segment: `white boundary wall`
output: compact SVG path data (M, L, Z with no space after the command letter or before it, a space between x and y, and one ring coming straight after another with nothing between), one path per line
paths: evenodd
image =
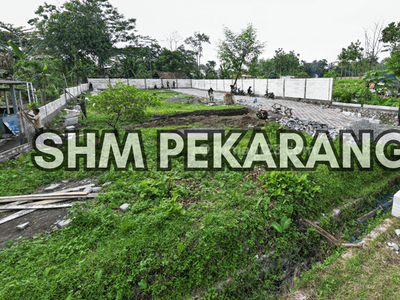
M126 79L122 78L118 79L94 78L89 78L88 81L92 83L93 89L101 90L106 89L109 84L113 85L118 82L122 82L123 84L132 85L136 86L139 89L153 89L156 84L158 89L162 87L162 83L166 89L168 80L170 88L174 87L173 86L173 80L176 84L176 88L192 88L192 80L190 79L146 79Z
M269 92L273 92L276 97L287 98L296 98L314 100L319 100L332 101L332 92L333 78L310 78L308 79L238 79L237 83L237 87L246 92L250 85L254 93L258 96L264 96L267 88ZM221 92L230 92L230 85L234 83L234 79L192 79L192 88L207 90L211 87L216 91Z
M41 117L42 123L46 122L50 118L54 117L54 114L61 110L66 104L67 102L74 98L71 95L75 97L85 92L89 89L89 84L81 84L81 85L74 87L69 88L65 89L71 94L66 93L61 95L60 98L40 107L39 116ZM22 119L18 112L18 121L20 132L24 134L24 127L21 125ZM33 130L32 126L27 124L26 120L25 123L27 127Z
M59 99L53 101L49 103L44 106L40 107L40 110L39 114L42 120L54 113L55 111L60 110L65 104L66 106L67 101L71 100L73 97L67 93L68 94L62 94ZM75 87L67 88L66 90L75 97L85 92L89 89L89 85L87 84L82 84L80 85Z
M237 86L246 92L250 85L254 93L259 96L263 96L267 90L274 93L276 97L285 98L296 98L313 100L332 101L332 92L333 78L287 79L242 79L237 80ZM172 87L172 82L176 81L176 88L193 88L203 90L208 90L211 86L214 91L224 92L225 93L230 92L230 85L234 83L234 79L144 79L104 79L90 78L89 80L92 84L94 89L106 89L108 84L113 85L119 81L125 84L134 85L140 89L153 89L156 84L159 89L163 83L165 88L168 80L171 89Z

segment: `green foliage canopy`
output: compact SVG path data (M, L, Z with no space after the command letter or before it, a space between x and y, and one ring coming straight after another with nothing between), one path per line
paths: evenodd
M135 25L135 19L126 19L106 0L85 0L83 1L71 0L60 7L48 4L39 7L36 13L38 17L29 21L30 25L35 25L37 29L44 39L49 48L53 50L56 54L71 62L75 65L78 59L90 57L102 67L113 53L113 46L118 42L128 42L135 39L133 32Z
M257 40L256 30L251 23L247 27L240 32L241 33L236 34L226 27L224 29L225 40L221 41L218 46L218 56L222 63L225 64L225 69L229 70L233 74L237 76L234 85L243 70L253 74L257 66L257 60L264 47L264 43Z
M134 86L125 85L119 82L105 90L100 94L92 98L93 106L93 110L105 115L107 119L107 123L117 131L118 122L122 119L128 120L134 122L140 122L147 118L146 107L149 106L153 106L158 104L158 99L151 95L138 89Z

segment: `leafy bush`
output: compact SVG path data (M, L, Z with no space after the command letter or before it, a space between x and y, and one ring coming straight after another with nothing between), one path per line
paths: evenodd
M280 203L274 208L279 212L279 206L282 207L282 214L277 213L275 217L277 219L281 219L282 224L286 223L285 214L292 215L292 213L303 216L312 214L316 194L321 188L312 184L307 178L307 174L303 174L300 178L294 172L290 171L283 172L279 171L274 171L272 172L268 172L258 177L261 181L265 182L264 188L268 189L270 197ZM282 225L282 231L286 228Z
M134 86L129 86L119 82L113 86L109 85L109 88L105 90L100 94L92 98L93 104L93 110L105 115L107 119L106 123L117 130L118 122L122 119L128 120L134 122L138 122L142 121L148 117L146 110L147 106L154 106L158 104L157 98L149 94L138 89Z
M364 84L362 80L358 79L342 79L340 80L336 79L333 83L333 87L332 98L336 101L341 102L350 103L352 99L359 97L364 87Z

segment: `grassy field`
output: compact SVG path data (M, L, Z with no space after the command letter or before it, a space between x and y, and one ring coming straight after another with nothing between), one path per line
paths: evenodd
M332 208L353 201L362 199L371 206L379 193L392 193L400 177L397 173L384 170L375 165L373 171L331 171L323 164L314 171L267 172L262 164L249 171L185 171L182 157L173 160L171 171L157 172L156 154L157 128L141 129L149 171L87 171L83 170L46 172L35 169L28 154L0 165L0 196L31 193L39 186L64 180L72 181L95 176L98 184L111 182L94 201L71 208L71 216L75 217L71 225L62 230L56 230L49 234L43 234L24 242L14 241L14 246L0 250L0 299L190 299L199 294L204 299L279 299L281 290L279 285L285 273L280 261L289 257L293 264L314 264L341 251L328 243L312 228L300 228L298 221L300 217L319 221L321 227L332 233L341 232L343 225L370 210L364 208L357 211L345 210L341 223L330 215ZM157 115L206 108L200 105L163 102L152 114ZM87 129L106 129L101 115L92 114L88 105ZM270 255L271 260L277 262L268 272L261 271L256 256ZM277 123L270 123L264 129L272 144L276 143ZM341 286L341 281L332 285L330 293L324 286L319 294L334 295ZM124 215L114 208L126 202L131 206ZM252 132L248 132L239 146L244 146L249 140ZM177 95L161 92L163 98ZM349 238L344 232L343 239Z

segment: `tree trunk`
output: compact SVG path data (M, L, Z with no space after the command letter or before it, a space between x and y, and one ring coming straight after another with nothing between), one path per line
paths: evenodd
M44 97L42 88L39 88L41 100L41 106L42 106L46 105L44 103Z

